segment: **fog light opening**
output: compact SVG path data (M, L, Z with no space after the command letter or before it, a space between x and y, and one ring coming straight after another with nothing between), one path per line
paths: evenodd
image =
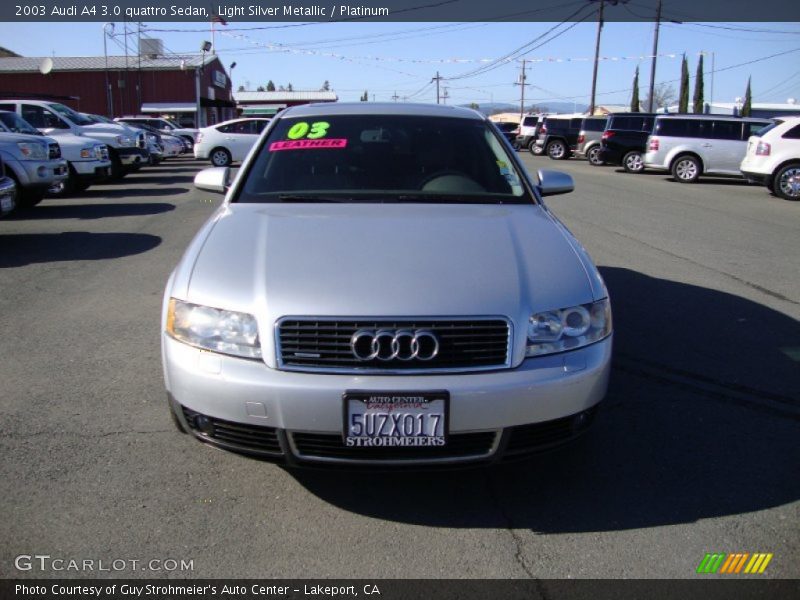
M211 420L207 417L203 415L197 415L194 419L194 425L195 429L199 430L202 434L213 437L214 433L214 426Z
M574 416L572 424L572 428L575 433L579 432L585 429L590 425L592 416L591 411L584 411Z

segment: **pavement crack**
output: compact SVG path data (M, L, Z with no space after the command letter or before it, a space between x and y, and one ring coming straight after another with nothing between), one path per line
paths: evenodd
M729 278L761 293L796 306L800 306L800 302L757 284L735 275L699 262L685 256L675 253L653 244L649 243L634 236L623 233L597 224L573 217L572 219L588 225L593 226L612 234L616 235L643 245L647 247L675 258L679 259Z
M117 431L93 433L83 433L63 431L42 431L23 433L12 431L0 431L0 439L4 438L21 440L46 436L49 437L73 437L90 439L94 439L124 435L141 435L170 433L172 429L165 429L161 430L139 430Z
M521 538L514 527L513 520L506 508L501 501L495 486L495 478L491 474L487 478L487 482L491 500L496 507L505 524L505 528L511 537L515 547L514 559L527 576L532 579L536 579L531 569L524 558ZM543 590L538 591L543 592Z

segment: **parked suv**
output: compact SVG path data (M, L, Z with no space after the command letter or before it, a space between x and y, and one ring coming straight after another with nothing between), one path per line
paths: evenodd
M536 141L544 119L546 115L525 115L523 119L517 136L515 142L516 147L522 149L526 149L539 156L542 152L542 148L536 145Z
M586 158L592 165L599 165L603 162L599 159L601 137L607 123L607 117L585 117L582 122L574 150L574 156L578 158Z
M1 99L0 110L14 111L45 135L57 137L64 134L71 134L81 136L101 142L108 147L111 163L112 177L119 178L130 172L135 171L148 162L149 156L146 147L146 140L143 133L135 134L130 129L105 123L97 123L66 106L57 102L22 99Z
M770 124L770 120L710 115L663 115L656 118L653 131L647 142L647 152L644 157L645 168L671 172L675 180L682 183L696 182L701 174L741 176L739 166L746 152L748 138Z
M60 148L62 157L67 160L69 172L67 178L56 183L48 190L51 195L60 195L86 190L91 184L109 177L111 164L107 146L90 138L65 134L58 137L58 144ZM37 136L42 136L41 132L23 119L16 112L0 111L0 131Z
M535 452L570 440L585 431L606 391L611 359L612 323L606 286L582 246L545 206L541 197L573 190L570 176L547 170L532 178L489 119L473 110L451 106L363 102L312 104L288 108L275 117L231 182L229 167L205 169L194 178L197 188L227 193L224 202L198 233L167 282L162 311L162 356L169 407L178 429L206 443L295 465L368 464L384 467L490 461Z
M641 173L644 169L644 163L643 156L646 151L647 139L652 131L656 115L655 113L613 113L608 116L606 127L601 137L601 149L598 156L599 160L603 163L622 166L627 173Z
M583 116L547 116L544 120L536 142L551 159L558 160L564 160L569 158L575 149L583 120Z
M199 130L195 128L190 128L182 127L169 119L143 115L145 116L132 116L118 117L115 121L127 123L134 126L141 125L147 125L164 133L180 137L188 141L190 145L196 141L196 137Z
M52 138L42 136L0 132L0 157L3 161L6 175L15 181L17 192L17 206L35 206L42 200L50 187L67 178L68 172L67 161L61 158L61 150L57 142Z
M800 200L800 117L781 117L765 128L755 133L749 138L746 154L740 166L741 173L750 181L764 185L772 192L782 198L789 200Z

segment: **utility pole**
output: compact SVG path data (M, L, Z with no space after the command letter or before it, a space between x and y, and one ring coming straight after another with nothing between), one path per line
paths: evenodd
M593 71L590 104L588 114L592 116L595 110L596 87L598 68L600 44L603 25L604 4L606 0L599 0L600 6L598 16L598 25L596 39L596 44Z
M521 73L519 77L519 81L514 84L519 85L521 90L520 105L520 125L523 121L524 115L524 90L526 85L528 85L526 82L526 59L522 59L521 64Z
M449 94L447 86L446 88L445 86L444 91L442 96L443 104L446 104L449 97Z
M397 102L400 97L397 94L395 90L393 97L392 95L391 97L394 102Z
M653 52L649 87L648 104L648 112L653 112L653 108L655 80L656 66L657 62L658 46L659 33L661 16L662 0L658 1L656 20L654 29Z
M430 81L435 81L436 83L436 94L437 104L441 103L440 102L440 80L443 79L439 74L438 70L435 77Z
M103 26L104 58L105 56L105 80L107 100L107 116L112 119L114 115L113 102L113 93L109 76L109 71L107 47L107 38L111 35L109 32L109 26L112 33L114 29L114 24L109 22Z

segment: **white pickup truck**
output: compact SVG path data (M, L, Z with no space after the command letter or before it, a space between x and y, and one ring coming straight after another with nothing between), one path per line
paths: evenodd
M68 177L55 183L49 190L50 195L64 195L85 190L94 183L109 178L111 170L111 163L107 146L91 138L67 134L58 136L58 144L61 149L61 156L68 161ZM14 112L0 111L0 130L9 133L32 135L43 135L37 129Z
M5 174L15 182L17 190L17 207L31 207L41 202L49 188L67 178L68 170L67 161L62 158L59 144L52 138L42 136L0 132L0 157L5 166Z
M118 125L94 122L65 105L51 101L20 99L2 99L0 103L0 109L15 112L46 135L58 137L65 134L71 134L91 138L108 146L112 178L119 178L130 172L137 170L149 162L149 154L146 148L146 140L143 133L133 136L130 130Z

